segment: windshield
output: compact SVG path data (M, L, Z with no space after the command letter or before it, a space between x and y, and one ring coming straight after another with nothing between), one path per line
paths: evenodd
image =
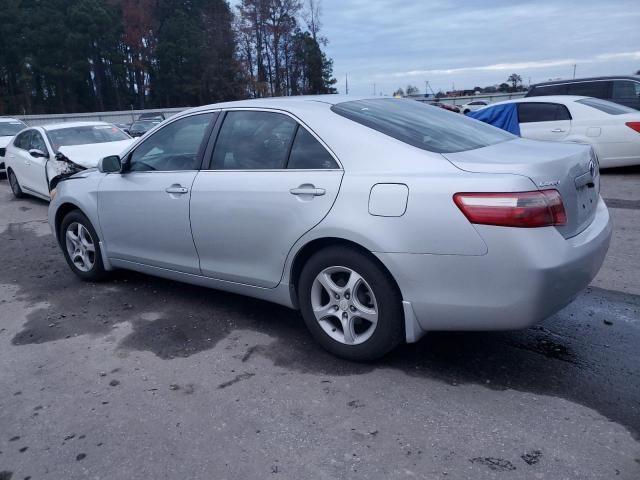
M334 105L332 109L335 113L406 143L425 150L438 153L451 153L476 149L517 138L513 135L497 128L436 107L426 105L414 100L389 99L382 99L350 101Z
M155 120L157 121L137 121L131 126L131 130L139 131L144 130L149 130L157 125L162 122L159 120Z
M26 128L26 125L18 121L13 122L0 122L0 136L14 136L23 129Z
M615 103L595 98L588 98L584 99L578 100L576 102L593 108L608 114L614 115L618 115L630 113L637 113L637 110Z
M126 134L116 127L111 125L94 125L90 126L62 128L49 131L47 133L54 150L58 150L61 146L70 146L113 142L126 140L130 138Z

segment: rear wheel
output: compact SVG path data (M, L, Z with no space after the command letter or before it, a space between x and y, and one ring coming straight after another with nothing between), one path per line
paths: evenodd
M60 229L60 243L66 260L71 269L77 276L86 281L99 281L105 279L107 274L102 261L101 252L98 237L92 225L86 216L78 210L73 210L64 217Z
M7 173L9 182L13 195L17 198L23 198L24 194L20 186L17 178L13 170L7 170Z
M300 308L305 322L315 339L329 352L348 360L367 361L382 357L403 340L403 317L400 294L392 280L371 258L357 250L343 247L329 247L318 252L310 258L301 273L298 291Z

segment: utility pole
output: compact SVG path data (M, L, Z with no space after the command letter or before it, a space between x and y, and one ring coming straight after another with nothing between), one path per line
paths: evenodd
M374 83L373 86L373 96L376 96L376 83Z
M349 93L348 78L348 74L349 73L345 74L345 90L347 96Z
M573 66L573 79L575 79L576 75L576 69L577 65L575 63Z

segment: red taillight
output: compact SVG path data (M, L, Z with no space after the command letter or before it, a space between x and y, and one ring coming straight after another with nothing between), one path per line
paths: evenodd
M640 122L626 122L626 125L630 128L634 130L639 133L640 133Z
M566 214L560 193L554 189L540 191L501 193L456 193L453 198L456 204L471 223L489 225L528 228L558 225L566 225Z

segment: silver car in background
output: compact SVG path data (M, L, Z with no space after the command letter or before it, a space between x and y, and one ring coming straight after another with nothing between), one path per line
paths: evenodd
M569 303L596 276L607 251L611 233L609 213L599 194L598 162L589 146L525 140L463 116L408 100L322 96L255 100L210 105L186 111L161 124L121 156L105 157L98 166L61 181L49 208L49 222L71 269L81 278L92 281L103 279L111 269L122 268L255 297L299 309L311 333L324 348L346 359L369 360L382 356L403 341L416 342L426 331L520 329L545 319Z

